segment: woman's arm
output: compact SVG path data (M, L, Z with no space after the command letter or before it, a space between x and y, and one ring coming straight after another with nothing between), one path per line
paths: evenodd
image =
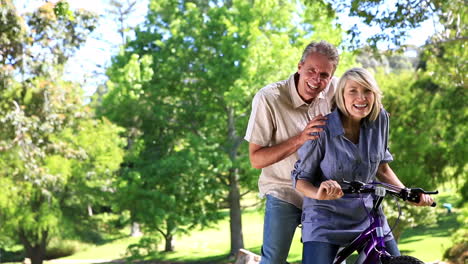
M389 163L381 163L379 166L377 173L377 176L379 180L385 183L387 183L400 187L405 188L405 186L404 186L388 164ZM420 196L420 202L418 203L410 203L417 206L428 206L432 205L434 201L430 195L422 194Z
M381 163L378 168L377 172L377 176L380 181L386 183L394 185L402 188L406 188L405 187L391 168L388 163Z
M322 182L318 188L311 183L306 180L298 179L296 183L296 189L298 190L306 196L313 199L322 200L332 200L341 198L343 196L343 192L339 184L335 181L329 180Z

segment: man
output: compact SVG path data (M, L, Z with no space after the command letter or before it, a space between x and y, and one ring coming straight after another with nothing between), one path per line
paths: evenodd
M334 46L324 41L311 43L306 47L298 64L298 71L286 80L271 84L263 88L255 95L252 105L252 111L246 133L245 138L249 143L249 155L252 166L262 170L259 180L259 188L261 196L266 196L266 203L261 264L285 264L295 230L301 221L302 205L303 196L293 188L290 175L297 158L296 152L302 144L309 140L317 139L316 133L323 130L319 127L325 125L324 115L330 113L331 103L337 82L337 78L333 76L338 64L339 58L338 52Z

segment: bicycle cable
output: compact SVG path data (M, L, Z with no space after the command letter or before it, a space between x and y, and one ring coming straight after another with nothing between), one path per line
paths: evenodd
M401 207L396 197L392 195L393 200L396 202L398 209L398 216L393 225L390 229L390 231L383 237L388 237L392 232L397 225L398 227L398 222L399 224L401 213L402 215Z

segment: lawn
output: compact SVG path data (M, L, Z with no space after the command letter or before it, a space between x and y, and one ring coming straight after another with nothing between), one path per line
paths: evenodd
M229 223L227 219L222 221L215 227L203 230L194 231L190 235L176 238L175 243L175 252L169 253L161 254L161 260L178 262L217 263L228 263L227 256L229 248ZM432 262L441 259L444 250L451 245L450 236L459 227L456 221L457 213L448 214L439 208L440 215L438 224L430 227L420 227L409 229L404 232L400 241L399 246L403 253L412 255L421 259L427 262ZM126 238L116 240L111 243L93 247L63 259L121 259L128 244L136 242L136 238ZM263 214L261 210L246 210L243 215L243 227L245 248L257 253L260 253ZM300 229L298 229L293 243L288 261L294 263L300 263L302 246L300 242Z
M399 247L403 254L414 256L426 262L433 262L441 259L445 250L452 244L451 235L460 228L460 224L456 220L459 211L455 209L450 215L441 205L448 202L455 204L461 199L448 189L436 198L439 204L437 211L437 224L430 226L422 226L406 229L403 233L399 242ZM175 252L160 254L157 259L172 262L197 263L210 263L223 264L232 262L227 257L230 246L229 222L227 218L210 228L194 231L185 236L176 237L174 241ZM129 230L125 230L125 232L114 236L112 240L104 244L91 246L71 256L61 259L65 263L70 260L84 260L76 263L92 263L88 260L115 260L123 258L128 245L137 242L138 238L125 237ZM243 212L243 231L245 248L258 254L261 246L263 222L263 209L248 209ZM288 260L292 263L300 263L301 259L302 244L300 242L300 229L297 229ZM52 264L61 264L56 259Z
M456 220L457 213L447 214L444 212L439 215L437 225L428 227L420 226L405 230L399 242L399 247L402 253L406 255L411 255L420 259L426 262L433 262L437 260L442 260L443 252L452 245L451 236L458 228L460 228L459 224Z

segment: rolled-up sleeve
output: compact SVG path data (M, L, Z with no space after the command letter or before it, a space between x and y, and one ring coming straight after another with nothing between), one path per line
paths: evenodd
M322 158L323 150L321 149L320 138L316 140L310 140L305 143L298 151L299 160L295 164L293 171L291 173L293 187L296 188L296 184L298 179L306 180L310 182L314 182L314 177L319 169Z
M273 108L270 104L267 98L265 93L261 90L255 96L252 102L252 110L251 114L244 139L249 142L262 146L268 146L273 136L273 133L276 129L274 121L275 120Z

